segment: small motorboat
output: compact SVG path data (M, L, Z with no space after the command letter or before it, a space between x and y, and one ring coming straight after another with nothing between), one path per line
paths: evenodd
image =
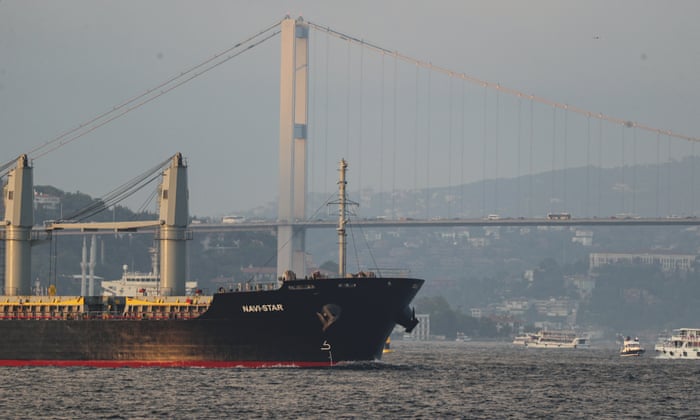
M624 340L622 346L620 350L620 355L624 357L631 356L640 356L646 351L641 345L637 336L633 339L627 335Z

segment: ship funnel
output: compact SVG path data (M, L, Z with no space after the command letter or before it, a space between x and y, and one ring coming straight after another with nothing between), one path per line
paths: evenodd
M171 165L164 172L160 192L160 229L159 236L161 248L160 262L161 282L161 294L166 295L177 296L185 294L186 272L186 246L187 234L186 230L189 218L188 209L187 167L181 154L177 153L172 159Z
M27 155L24 154L17 159L16 167L8 173L7 182L3 190L5 213L4 217L5 231L5 295L29 295L31 290L31 231L33 224L33 176Z

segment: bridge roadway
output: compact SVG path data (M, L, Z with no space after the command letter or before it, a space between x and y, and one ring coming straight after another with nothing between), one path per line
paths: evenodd
M576 218L561 220L556 220L540 218L510 218L504 217L497 219L475 218L462 219L458 218L447 219L443 218L425 219L352 219L347 225L369 228L424 227L475 227L498 226L648 226L700 226L700 217L638 218ZM128 228L110 228L96 222L93 228L89 222L82 225L91 226L80 229L49 229L45 227L35 226L32 230L32 239L37 240L46 239L47 233L58 235L106 234L118 232L144 233L154 230L158 222L137 222L143 226ZM220 232L225 231L275 231L279 225L289 225L282 222L272 221L254 221L234 223L200 223L188 225L188 231L192 233ZM320 228L334 228L338 225L336 220L326 219L292 223L292 227L309 229ZM0 226L0 240L5 239L4 226Z
M347 225L371 228L422 227L474 227L497 226L648 226L691 226L700 225L700 218L695 217L681 218L584 218L575 218L560 220L537 218L504 218L497 219L475 218L466 219L452 218L436 218L427 220L421 219L352 219ZM282 225L290 225L281 222L271 221L261 221L259 222L246 222L230 224L193 224L188 227L195 232L220 231L240 231L273 230ZM325 219L292 223L294 227L310 229L315 228L334 228L338 225L336 220Z

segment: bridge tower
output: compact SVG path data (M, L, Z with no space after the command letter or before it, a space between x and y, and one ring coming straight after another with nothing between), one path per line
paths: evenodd
M188 210L187 167L183 161L182 153L177 153L172 159L171 165L164 171L159 193L160 197L160 227L159 238L161 247L160 264L161 277L160 278L161 294L173 296L185 296L186 272L186 240L190 239L187 234Z
M277 270L278 277L289 268L302 277L306 274L305 259L305 232L303 228L292 226L297 221L303 221L306 217L306 180L308 93L308 25L300 18L295 20L288 17L281 22L280 114L279 185Z
M8 179L3 191L5 210L4 220L5 228L5 244L6 248L5 259L5 295L31 295L31 233L33 225L33 174L26 153L18 158L16 167L9 172Z

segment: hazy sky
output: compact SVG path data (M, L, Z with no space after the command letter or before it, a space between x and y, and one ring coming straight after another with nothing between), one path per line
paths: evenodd
M700 33L698 1L585 0L475 1L191 1L73 0L51 1L0 0L0 163L7 162L99 114L230 47L290 14L448 69L576 107L700 138ZM81 191L98 197L177 152L183 152L189 163L191 214L224 215L273 201L277 194L279 41L277 37L107 125L34 161L36 185L52 185L67 191ZM314 119L320 123L310 130L313 137L364 138L364 150L350 152L368 161L378 153L369 146L376 125L390 140L393 136L391 114L397 107L384 105L385 127L370 108L382 101L392 102L392 59L384 61L386 80L382 86L381 59L312 30L311 60L319 78L311 83ZM440 100L441 92L460 87L415 71L401 63L399 94L413 114L456 106L462 96ZM360 166L364 186L392 185L395 175ZM311 172L310 185L317 190L335 185L335 173L319 166ZM425 120L419 125L399 106L398 133L425 130ZM432 83L429 103L415 99L428 83ZM333 169L340 158L334 149L323 152ZM488 176L513 176L513 171L489 169ZM362 59L365 71L348 74ZM373 87L382 87L386 96L372 96ZM513 126L513 115L504 114L504 126ZM363 85L361 100L355 96L360 78ZM364 103L361 122L355 100ZM469 180L487 171L475 169ZM569 136L582 127L572 125ZM504 96L501 106L512 106ZM426 124L438 126L441 119ZM321 149L313 149L317 160ZM504 161L499 166L513 168Z

